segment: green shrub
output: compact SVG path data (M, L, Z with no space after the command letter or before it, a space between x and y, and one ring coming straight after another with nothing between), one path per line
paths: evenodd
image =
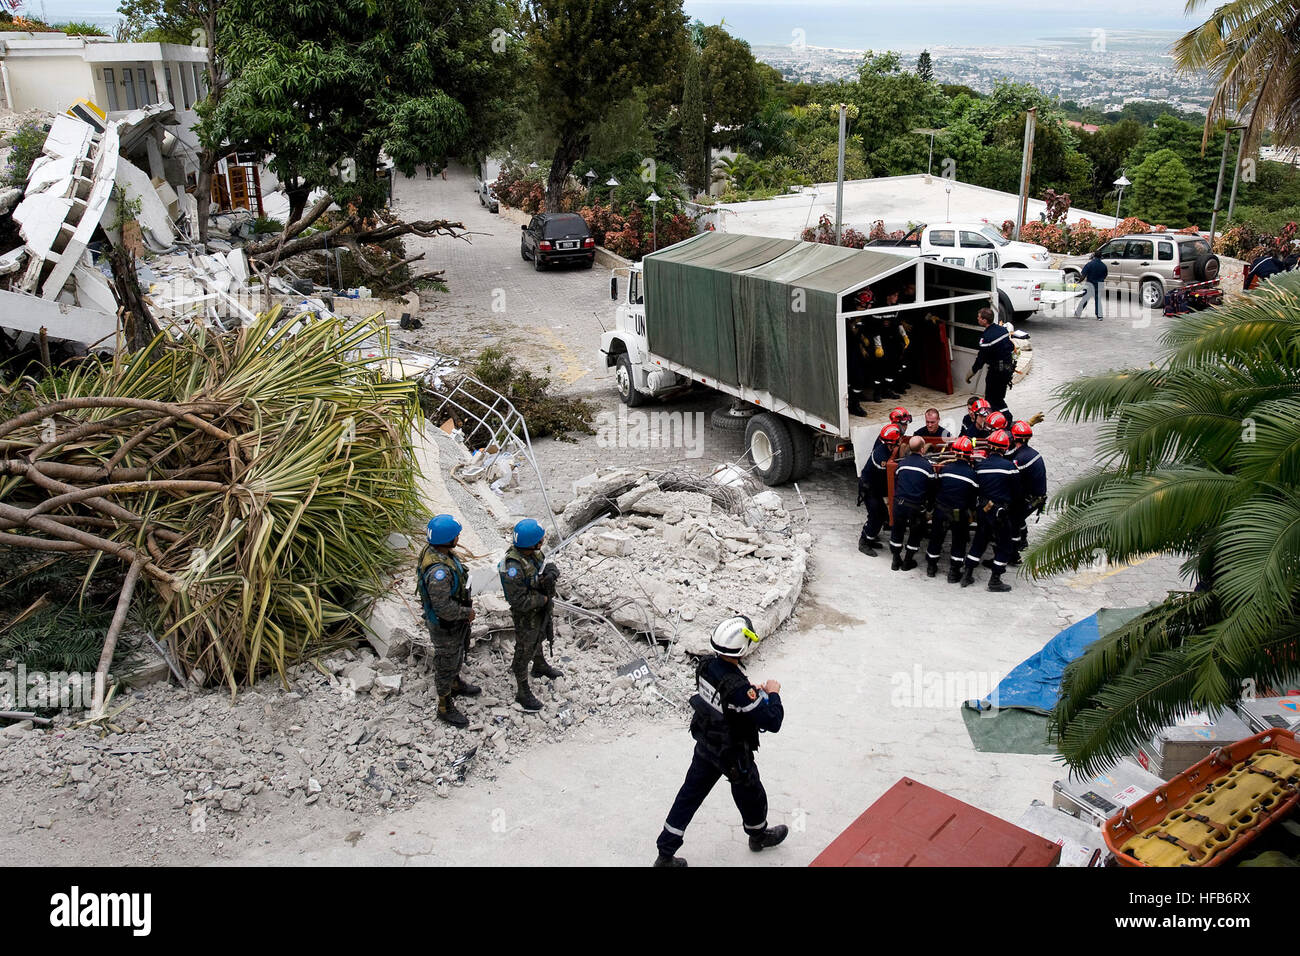
M3 179L5 185L21 188L25 186L31 166L35 160L41 153L49 127L34 121L28 121L21 124L10 137L11 150Z

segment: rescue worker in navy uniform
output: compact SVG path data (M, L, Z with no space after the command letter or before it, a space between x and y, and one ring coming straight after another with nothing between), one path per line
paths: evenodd
M542 646L545 641L554 642L553 606L558 570L546 561L541 547L545 532L541 525L533 519L523 519L513 529L512 544L498 565L498 571L505 596L510 606L516 636L511 669L517 685L516 701L526 712L537 713L544 705L532 693L528 680L530 663L532 677L555 679L563 676L563 672L550 666L545 659Z
M879 533L888 521L889 515L886 499L888 492L887 464L902 437L902 430L891 422L883 427L859 478L858 505L866 504L868 517L861 531L858 548L861 553L874 557L878 555L880 546Z
M976 373L986 366L985 397L993 410L1001 411L1010 418L1010 412L1006 405L1006 391L1010 387L1015 369L1014 344L1007 328L995 322L993 309L983 308L978 312L977 320L983 329L977 357L971 371L964 380L969 384Z
M1005 456L1010 447L1010 437L1005 430L997 430L987 439L990 449L986 458L977 465L976 474L979 487L976 515L978 524L966 562L961 587L973 585L973 570L979 565L986 546L992 541L995 548L991 566L992 573L986 589L995 592L1009 592L1012 586L1002 581L1002 576L1014 554L1011 523L1014 504L1020 493L1020 476L1014 464Z
M422 602L424 618L432 640L435 684L438 696L437 718L458 728L468 727L469 719L452 703L455 696L478 696L482 689L464 681L459 672L469 648L471 623L475 617L467 570L454 552L462 526L452 516L444 514L431 518L426 529L427 547L423 550L417 563L417 586Z
M991 410L988 402L984 398L974 397L968 405L968 412L963 418L959 434L963 437L979 440L987 438L992 431L987 425L987 416Z
M927 515L934 497L935 474L932 463L923 455L927 444L922 438L914 437L909 440L909 454L899 461L895 473L895 495L890 545L893 556L891 571L909 571L917 567L916 556L926 529ZM907 553L903 557L904 545Z
M958 457L943 466L938 476L937 491L927 551L927 576L936 577L945 537L950 529L952 538L948 583L957 583L962 579L969 538L969 526L975 510L978 491L978 482L975 469L971 462L974 444L970 438L960 436L950 444L950 451Z
M909 343L906 332L902 326L901 312L896 310L877 314L875 317L878 323L880 343L884 351L883 366L883 394L891 398L900 398L910 385L903 379L903 355ZM895 288L886 292L884 306L897 306L899 299L899 290Z
M1041 454L1028 444L1034 433L1031 424L1026 421L1016 421L1012 429L1012 440L1015 448L1010 458L1020 474L1022 487L1014 517L1016 524L1013 540L1015 555L1010 564L1016 565L1020 564L1020 555L1027 546L1027 519L1032 514L1041 514L1047 500L1047 483L1046 468Z
M784 715L779 682L770 679L760 686L752 684L738 663L759 640L748 617L738 616L721 622L714 630L710 643L717 656L703 658L696 668L697 691L690 701L694 713L689 730L696 743L691 764L658 838L656 867L687 866L687 861L674 855L683 843L685 829L718 780L725 776L731 787L733 799L740 813L751 851L757 852L780 844L789 833L786 825L769 826L767 820L768 800L754 760L761 732L779 732Z
M865 400L868 387L873 389L874 401L879 401L879 385L872 380L873 357L868 352L875 348L868 340L866 329L866 317L858 317L849 321L846 339L846 352L849 393L849 414L859 416L867 414L860 403Z

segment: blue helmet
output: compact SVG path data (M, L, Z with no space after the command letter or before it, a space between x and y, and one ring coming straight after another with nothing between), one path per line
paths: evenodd
M442 514L434 517L428 523L426 531L426 538L429 545L434 546L442 546L451 545L458 537L462 529L462 525L450 515Z
M527 548L535 547L541 543L545 535L545 529L535 520L530 518L519 521L515 526L513 532L513 543L516 547Z

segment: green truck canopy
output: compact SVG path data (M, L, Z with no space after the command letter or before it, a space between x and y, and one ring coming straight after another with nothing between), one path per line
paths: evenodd
M915 260L869 250L734 234L704 233L644 258L647 341L651 352L727 384L768 392L774 399L830 422L839 422L842 393L840 297L889 273L915 269Z

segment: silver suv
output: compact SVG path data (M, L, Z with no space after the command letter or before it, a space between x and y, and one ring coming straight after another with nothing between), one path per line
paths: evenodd
M1168 233L1150 233L1118 237L1110 240L1101 247L1102 258L1108 268L1107 285L1115 285L1125 292L1137 294L1143 306L1153 308L1161 306L1166 292L1189 284L1216 279L1219 274L1219 259L1212 253L1209 240L1199 236ZM1081 269L1091 256L1073 256L1065 259L1061 266L1067 282L1078 283L1081 278Z

